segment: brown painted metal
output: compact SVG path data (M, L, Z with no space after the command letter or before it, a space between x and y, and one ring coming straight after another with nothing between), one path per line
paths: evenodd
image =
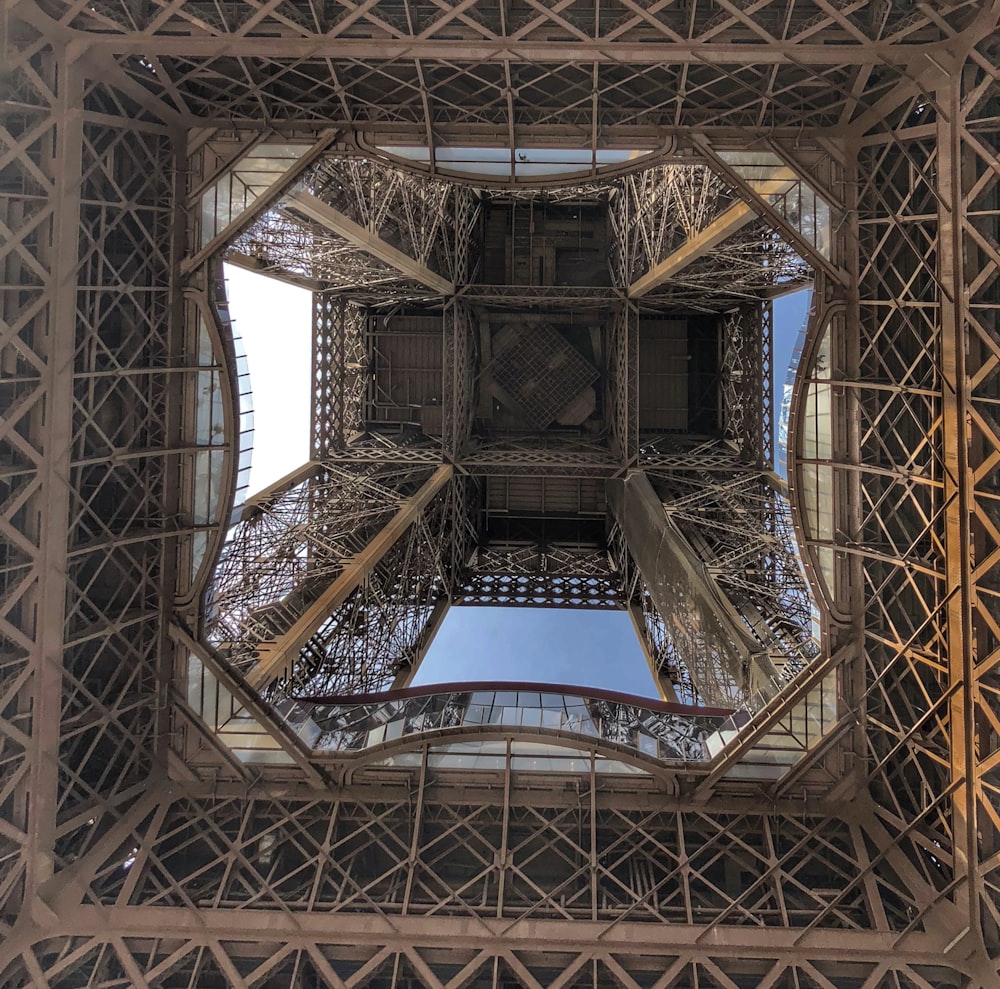
M620 4L612 13L577 3L407 5L272 2L211 7L179 1L70 3L8 3L0 204L0 370L8 396L0 423L3 539L0 882L0 978L14 985L206 986L615 986L908 989L996 986L1000 964L1000 635L996 503L998 157L996 3L915 5L804 2ZM163 619L191 582L178 565L199 532L190 504L196 442L171 377L193 396L199 385L177 306L187 207L181 163L218 127L316 140L330 126L362 131L371 143L509 147L748 148L772 141L842 202L842 241L820 301L837 312L830 368L805 367L806 380L836 381L834 482L838 527L829 540L804 530L812 552L833 551L832 658L841 678L842 733L807 757L784 787L730 773L791 703L779 697L751 723L752 734L708 769L680 769L670 782L590 772L560 778L520 768L512 748L492 775L437 772L424 754L419 767L375 767L336 787L289 762L243 769L208 736L182 696L166 707L190 660L164 640ZM378 459L350 449L360 316L318 296L317 328L332 341L320 354L314 456L358 464ZM608 471L593 452L505 448L485 452L492 469ZM616 352L622 462L641 455L631 403L630 347ZM472 542L465 522L447 553L459 560ZM200 607L187 605L176 621L198 629ZM387 604L380 584L357 610ZM383 462L422 462L404 447ZM431 560L436 528L418 539ZM458 492L452 520L471 514Z

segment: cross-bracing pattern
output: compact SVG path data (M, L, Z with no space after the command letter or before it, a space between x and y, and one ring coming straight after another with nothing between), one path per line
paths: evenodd
M399 669L411 661L407 653L437 601L450 595L455 561L446 558L451 542L457 485L427 500L379 556L364 559L371 543L393 525L407 499L412 501L430 482L432 468L417 465L347 464L334 460L321 463L308 476L267 502L249 505L228 544L214 578L208 605L207 639L225 655L233 668L248 674L261 664L261 651L278 653L284 640L301 626L291 657L278 661L260 687L276 679L313 693L365 692L389 685ZM315 611L315 619L303 626L302 617ZM328 594L339 583L340 593Z
M5 982L36 986L519 985L915 987L994 984L997 977L997 688L995 654L992 383L995 376L997 91L994 8L981 2L907 8L892 3L680 3L595 10L581 5L329 6L285 2L217 8L175 1L68 4L13 3L2 137L4 387L13 368L18 397L4 423L4 536L12 547L3 607L3 887L7 933L0 955ZM456 788L428 765L331 798L304 769L248 770L220 760L208 785L170 753L166 711L172 648L157 627L185 579L170 562L193 528L174 471L192 447L177 394L192 362L176 319L185 223L176 168L189 154L182 132L266 119L379 132L380 141L617 144L637 148L686 143L693 127L738 147L768 137L792 157L822 148L845 169L842 282L819 302L831 312L835 458L835 525L803 519L814 572L832 562L826 593L846 717L834 743L805 760L826 773L830 803L803 803L804 770L772 786L762 812L755 782L678 776L677 789L704 787L695 803L644 781L631 802L623 779L530 779L513 771ZM96 412L130 380L150 382L122 421ZM604 856L604 822L623 820L619 858ZM134 497L106 511L95 493L116 482ZM338 899L355 906L336 920L309 905ZM605 912L622 882L631 890L622 913ZM806 490L805 456L792 495Z

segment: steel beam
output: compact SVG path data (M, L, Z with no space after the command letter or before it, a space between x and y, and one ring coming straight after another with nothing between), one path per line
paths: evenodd
M223 45L226 54L235 58L274 58L277 50L283 58L349 59L363 61L410 59L454 63L458 46L463 59L471 62L516 63L583 62L589 64L659 65L666 61L678 65L708 65L733 68L762 65L802 65L820 67L851 65L908 65L913 57L904 46L875 42L860 45L812 44L773 39L767 44L718 43L697 39L631 42L626 40L568 40L563 38L541 41L513 38L477 39L391 38L383 35L367 37L337 37L333 34L281 38L278 50L274 37L261 35L177 35L140 32L87 34L87 43L98 53L213 58ZM925 46L929 55L948 49L945 42Z
M606 924L579 920L495 919L444 914L430 917L380 915L372 913L338 913L334 933L327 912L307 914L260 909L238 911L206 908L194 911L181 908L129 906L102 908L82 904L66 917L60 933L74 937L102 936L109 930L122 931L135 938L185 938L204 945L221 940L246 944L252 956L276 942L287 945L337 945L369 950L374 947L404 950L410 946L426 949L479 949L487 938L493 951L539 952L553 957L565 952L627 953L660 959L684 957L693 961L707 954L717 958L769 959L780 953L788 962L862 960L880 961L892 954L900 964L941 964L941 937L937 932L912 933L901 946L893 933L815 929L807 932L737 925L716 930L710 950L697 945L702 928L695 924L653 924L622 921L609 930Z
M455 285L352 220L317 197L299 190L286 199L287 205L312 220L316 221L332 233L346 240L394 268L407 278L413 279L443 295L450 296L455 294Z
M938 80L937 99L946 110L938 118L937 148L938 226L938 268L941 281L941 356L944 547L946 555L947 655L950 692L949 725L951 734L950 767L955 848L954 876L968 887L961 896L966 908L967 930L976 931L979 921L978 831L976 794L972 774L978 746L975 719L975 639L973 629L974 592L972 527L976 480L970 465L971 384L966 366L969 343L966 306L968 293L962 223L963 204L963 169L961 69L957 66Z
M629 286L627 293L630 298L639 298L658 287L710 252L733 234L756 218L758 213L743 201L732 205L705 227L652 267ZM746 183L760 197L783 194L792 188L797 177L789 170L783 169L772 180Z
M246 676L249 685L259 691L286 672L286 668L297 656L299 651L329 615L343 604L351 593L369 576L382 558L408 530L420 513L447 484L452 479L454 468L450 465L441 465L423 485L418 492L401 503L397 512L359 555L345 562L340 573L298 619L289 630L276 640L260 643L257 648L259 660Z
M609 480L606 485L609 507L622 530L630 552L647 585L654 605L676 635L687 628L684 644L700 663L721 664L732 679L750 695L751 668L760 664L758 644L741 625L732 608L666 513L646 475L640 471L631 471L625 480ZM707 703L725 702L712 696L708 684L698 682L697 676L694 683ZM763 681L760 685L766 696L775 689Z
M73 431L73 377L77 296L77 268L80 233L81 183L84 131L82 107L83 78L78 66L61 66L51 77L57 87L56 124L51 160L44 163L53 180L51 241L39 245L39 252L50 269L48 320L45 330L48 351L43 381L46 393L44 427L36 441L44 452L44 467L39 472L42 483L39 530L40 548L39 582L35 604L37 636L34 670L34 693L31 715L33 743L32 749L27 862L29 889L50 879L55 867L55 832L58 807L62 693L64 689L64 638L68 598L66 580L72 492L69 484Z

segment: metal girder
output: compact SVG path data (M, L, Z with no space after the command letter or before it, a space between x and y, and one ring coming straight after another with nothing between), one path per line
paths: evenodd
M64 687L62 671L64 628L67 618L67 597L62 578L71 526L71 491L67 480L72 454L72 331L76 308L76 271L83 157L82 77L74 70L57 80L53 72L51 81L58 86L54 111L57 120L51 158L42 165L52 180L53 223L50 243L39 244L40 259L49 269L52 288L44 331L49 343L42 386L46 392L46 428L33 438L45 455L39 474L42 498L37 510L53 521L35 534L38 541L38 583L32 596L37 615L37 653L33 673L32 713L34 750L32 761L25 855L28 884L45 882L54 873L55 831L58 809L58 781L49 768L58 762L61 697Z
M769 682L774 672L765 670L761 683L750 683L760 659L754 655L757 644L747 632L730 605L714 586L711 578L666 512L644 473L633 471L623 480L608 481L607 488L609 505L623 533L631 555L644 579L656 608L679 638L687 629L688 637L681 650L684 655L697 656L733 680L748 698L757 690L775 691ZM712 695L709 683L694 681L700 695L709 703L725 703L724 699ZM683 601L683 613L677 608Z
M281 636L273 640L259 642L256 649L259 655L258 662L249 671L246 678L250 686L260 691L277 678L288 674L287 668L298 655L299 651L318 630L325 620L343 604L351 593L371 574L376 565L414 522L419 514L453 477L452 465L441 465L415 494L401 502L395 514L357 556L344 560L337 576Z
M454 59L456 43L465 57L477 62L578 62L604 64L648 65L657 63L660 52L678 64L731 66L800 64L809 66L872 65L907 65L912 56L896 45L874 43L846 46L774 41L766 45L752 46L752 55L747 45L671 40L652 45L645 41L637 43L555 39L535 42L498 37L494 39L426 39L340 38L329 35L319 37L282 38L281 55L293 59L309 57L365 60L410 58L424 60ZM113 33L86 35L88 45L98 51L137 55L212 57L218 53L219 40L213 36L174 38L167 34L139 34ZM239 58L268 58L274 56L274 46L266 36L243 36L227 40L227 53ZM947 51L947 45L940 41L936 47Z
M347 240L395 268L407 278L411 278L445 296L455 295L455 285L404 253L308 192L298 191L288 197L286 201L289 207L318 222L331 232Z
M944 548L947 559L946 577L948 681L958 687L950 703L950 726L953 733L950 751L954 839L956 843L954 877L966 885L967 922L971 931L979 924L980 906L979 879L973 864L977 857L977 802L974 795L973 769L976 749L975 700L972 689L960 689L975 682L972 607L974 550L972 534L972 508L974 489L967 438L972 387L966 365L966 317L959 302L971 277L965 273L961 224L958 216L968 164L963 158L961 133L955 123L962 113L960 79L940 77L936 95L944 113L938 124L937 144L938 230L938 270L942 288L940 299L941 310L940 351L944 533ZM960 74L957 64L951 70Z
M640 298L684 270L754 219L757 214L745 202L734 204L648 270L628 287L627 293L630 298ZM777 176L767 181L747 183L756 195L765 197L786 192L794 181L795 177L790 171L786 177Z
M975 960L956 950L949 966L940 961L953 929L947 904L919 880L885 834L870 802L858 800L845 818L833 812L836 797L809 805L781 803L762 811L753 796L737 796L703 808L642 782L608 788L596 771L573 775L576 786L540 788L514 772L510 753L500 773L430 779L425 756L406 776L361 773L331 794L299 784L258 784L249 795L243 783L169 783L83 852L74 868L47 886L33 918L26 913L0 950L0 971L46 937L99 937L109 929L124 938L162 937L176 949L178 937L241 943L236 956L264 961L279 949L313 944L365 966L388 943L449 951L520 948L541 965L558 972L569 943L600 953L635 952L653 971L673 959L726 959L733 977L750 977L760 962L812 965L833 980L837 962L874 963L890 954L900 966L938 964L941 971L975 972ZM221 848L229 849L223 887L205 886L206 869ZM841 886L821 887L810 878L839 873L852 861L866 863ZM912 909L941 921L918 932L907 929ZM442 895L460 909L441 916L437 903ZM152 978L158 969L148 957L136 967ZM887 859L892 873L875 871ZM79 904L85 889L94 902Z

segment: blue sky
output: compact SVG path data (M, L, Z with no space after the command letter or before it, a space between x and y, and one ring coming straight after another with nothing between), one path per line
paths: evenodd
M657 697L657 692L629 617L623 612L509 608L452 607L415 679L416 684L469 680L515 680L570 683ZM247 350L255 415L255 433L249 492L254 492L301 465L309 456L309 430L311 299L307 291L226 265L231 316ZM807 290L776 300L773 366L777 410L794 344L810 300Z

